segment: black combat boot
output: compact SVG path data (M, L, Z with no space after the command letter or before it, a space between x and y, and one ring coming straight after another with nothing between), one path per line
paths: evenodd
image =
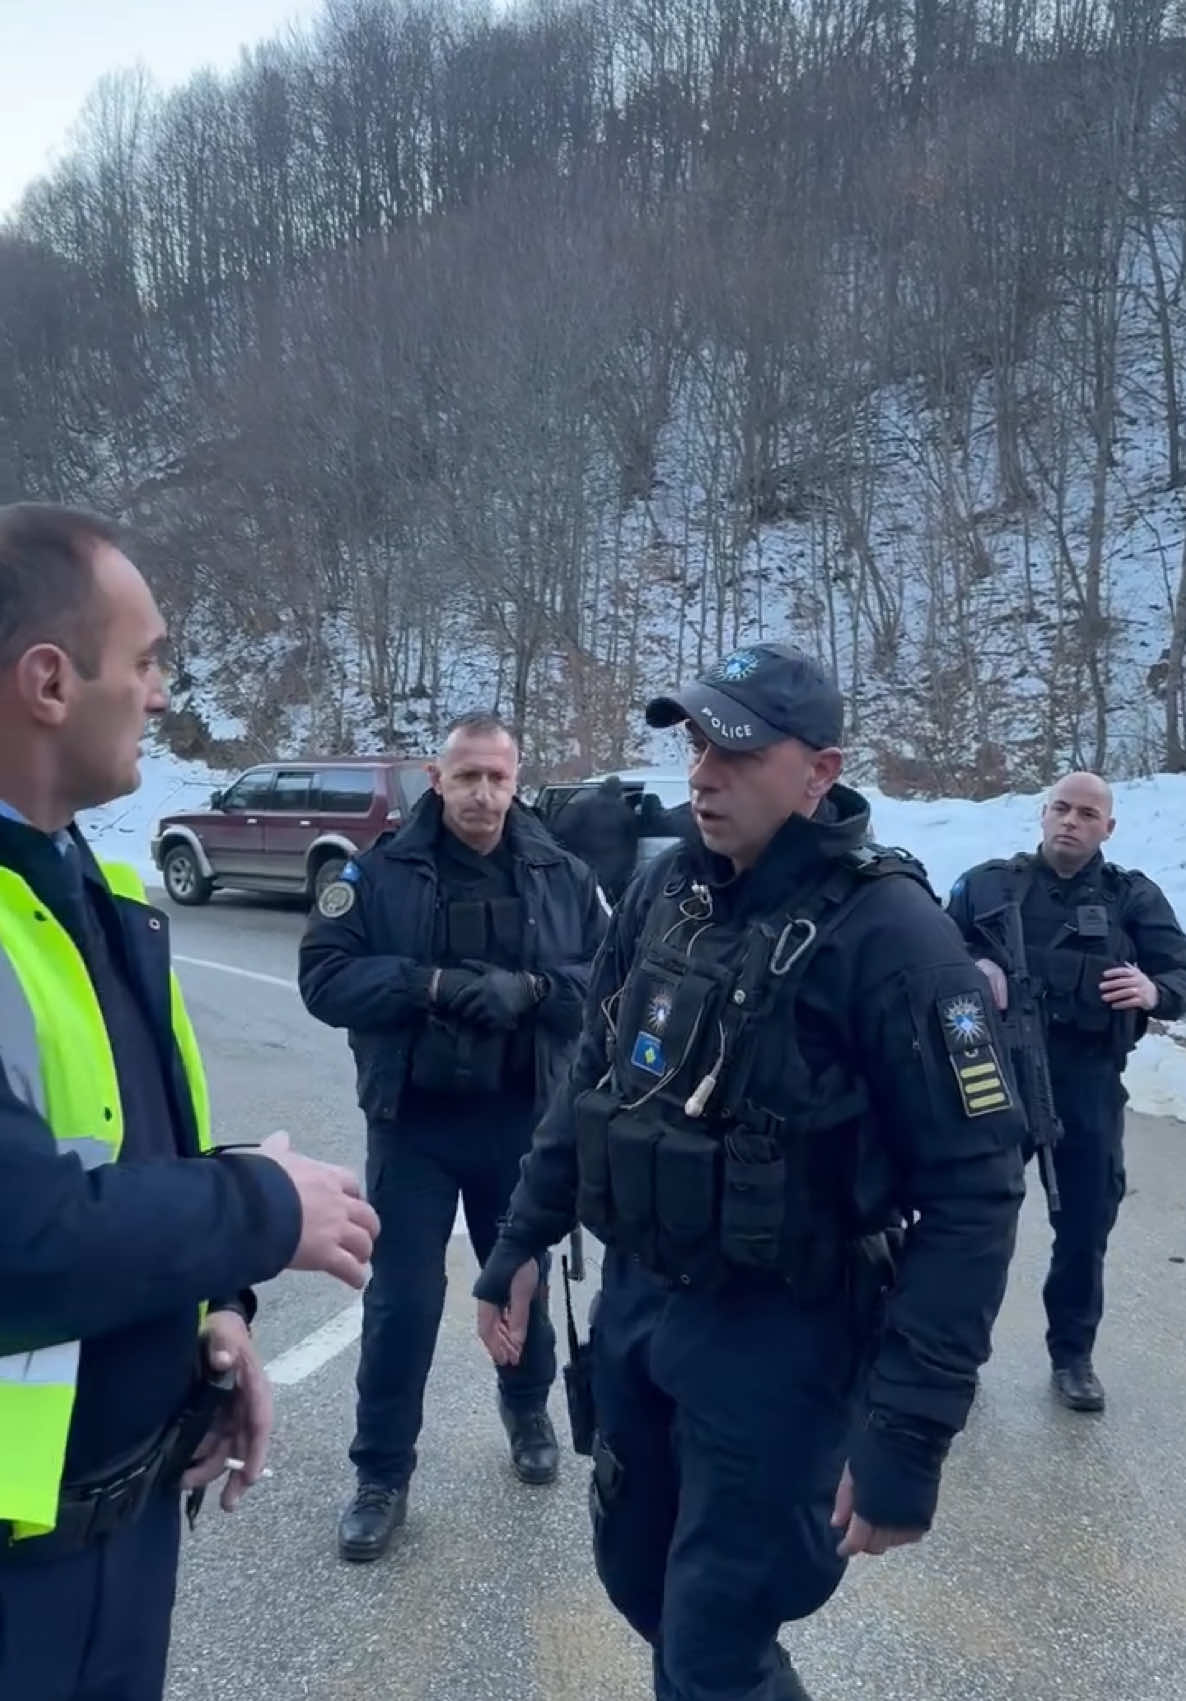
M1057 1398L1071 1410L1087 1412L1099 1412L1105 1408L1105 1394L1102 1384L1095 1374L1090 1357L1085 1357L1063 1365L1055 1365L1052 1370L1052 1385Z
M394 1489L375 1482L360 1481L354 1497L340 1517L338 1529L339 1554L343 1559L354 1562L366 1562L378 1559L385 1553L395 1532L405 1521L407 1511L408 1487Z
M523 1411L508 1407L505 1400L499 1399L500 1415L510 1441L512 1464L518 1478L526 1484L541 1485L555 1482L558 1471L558 1446L554 1430L547 1412L542 1408Z

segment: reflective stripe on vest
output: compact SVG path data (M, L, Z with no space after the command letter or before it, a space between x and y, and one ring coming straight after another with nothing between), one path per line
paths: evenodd
M122 1142L123 1118L115 1065L102 1013L85 965L71 937L17 874L0 868L0 1060L11 1091L49 1124L61 1153L75 1155L86 1170L116 1160ZM80 1343L69 1342L0 1359L0 1520L11 1524L16 1537L40 1534L54 1527L77 1378ZM171 978L172 1027L189 1084L200 1148L210 1145L208 1093L196 1041L175 976ZM146 904L144 886L133 869L116 863L103 868L111 890L120 897Z

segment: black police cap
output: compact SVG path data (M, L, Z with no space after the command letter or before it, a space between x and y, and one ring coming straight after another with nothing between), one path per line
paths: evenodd
M646 706L646 722L659 729L690 721L710 742L724 750L753 751L792 737L818 750L840 744L843 731L843 698L829 675L808 655L790 646L762 642L730 653L701 678L680 687L675 694L655 698Z

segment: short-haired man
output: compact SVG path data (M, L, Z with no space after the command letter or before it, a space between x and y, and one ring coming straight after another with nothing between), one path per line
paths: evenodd
M167 919L150 906L132 869L96 861L74 823L75 814L135 790L145 719L166 707L161 658L166 627L146 584L122 550L117 529L96 515L36 503L0 508L0 1695L26 1701L160 1701L178 1554L180 1495L199 1368L238 1379L229 1425L209 1438L191 1486L223 1474L232 1453L243 1460L222 1491L228 1509L259 1475L272 1419L268 1391L247 1330L254 1304L248 1285L290 1267L324 1270L362 1287L376 1221L349 1173L299 1157L276 1135L255 1155L214 1153L202 1060L170 967Z
M993 917L1008 905L1019 905L1028 971L1041 990L1053 1100L1064 1132L1052 1152L1059 1207L1051 1212L1055 1240L1044 1292L1054 1392L1069 1409L1101 1411L1106 1398L1091 1357L1104 1306L1104 1255L1125 1189L1123 1146L1125 1092L1121 1078L1128 1056L1154 1012L1169 1021L1186 1010L1186 939L1163 892L1145 875L1105 862L1101 849L1115 827L1111 789L1098 775L1076 771L1053 786L1041 812L1042 842L1036 853L979 864L956 880L947 906L990 984L998 1009L1008 1007L1008 964Z
M321 897L301 949L299 986L313 1016L349 1031L367 1129L367 1190L384 1226L364 1307L356 1434L350 1453L359 1485L339 1524L339 1552L349 1561L379 1558L405 1517L425 1388L444 1305L446 1252L460 1195L473 1248L480 1261L488 1255L536 1120L563 1073L577 1034L591 963L604 932L604 907L591 871L558 846L515 797L520 759L515 736L496 716L472 713L455 722L431 771L432 785L403 829L352 862ZM555 1373L554 1336L542 1293L533 1306L520 1363L499 1371L500 1408L517 1476L527 1483L549 1483L557 1472L557 1447L545 1406Z
M599 955L576 1062L538 1130L496 1243L477 1284L480 1331L497 1363L516 1361L539 1254L581 1220L607 1243L591 1347L597 1427L591 1500L597 1568L612 1601L653 1648L656 1701L806 1701L806 1691L776 1640L781 1623L813 1614L839 1585L847 1557L917 1541L932 1522L944 1455L967 1414L1004 1287L1023 1184L1018 1148L1025 1129L999 1062L1000 1034L982 981L916 863L868 844L868 803L840 783L842 702L833 680L810 658L782 644L758 643L647 707L651 726L686 726L692 804L701 843L665 851L628 888ZM881 1325L879 1290L891 1275L886 1231L901 1229L897 1274Z

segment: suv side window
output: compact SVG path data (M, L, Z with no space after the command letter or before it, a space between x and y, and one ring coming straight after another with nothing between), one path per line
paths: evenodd
M275 788L268 806L271 811L297 812L309 809L313 776L310 771L287 771L281 770L277 772Z
M314 807L326 814L366 814L371 809L375 788L375 772L368 768L341 768L322 771L318 776L318 784Z
M409 812L430 787L429 775L424 767L407 767L397 771L398 785L404 801L405 810Z
M262 769L244 775L224 795L222 807L223 812L246 812L266 809L269 805L275 774L274 769Z

